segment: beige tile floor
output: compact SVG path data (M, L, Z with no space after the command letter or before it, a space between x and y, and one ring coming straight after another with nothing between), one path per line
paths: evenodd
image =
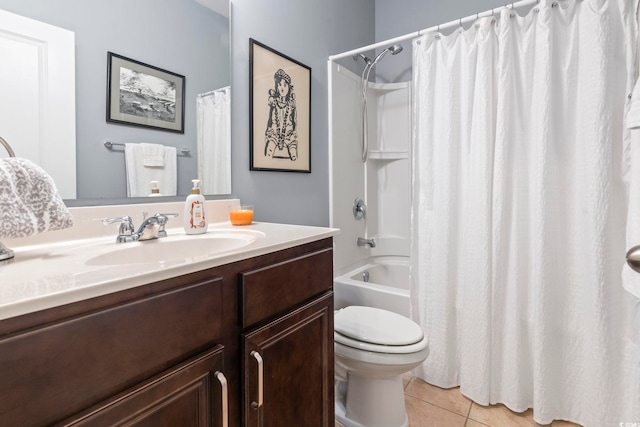
M447 389L441 389L416 378L405 377L405 400L410 427L535 427L542 426L533 420L533 413L531 409L522 413L514 413L503 405L494 405L487 407L476 404L461 394L459 388ZM554 421L549 427L580 427L576 424L564 421ZM336 422L336 427L342 427L340 423Z

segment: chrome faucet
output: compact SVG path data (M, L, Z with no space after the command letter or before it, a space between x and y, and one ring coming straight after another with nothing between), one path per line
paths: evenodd
M371 248L377 247L373 238L369 239L361 238L363 237L358 237L357 240L357 246L368 246Z
M169 218L178 216L177 212L169 214L157 214L145 219L135 233L132 218L128 216L102 219L103 224L111 224L116 222L120 222L119 233L116 240L117 243L131 242L148 240L160 238L167 236L165 226Z

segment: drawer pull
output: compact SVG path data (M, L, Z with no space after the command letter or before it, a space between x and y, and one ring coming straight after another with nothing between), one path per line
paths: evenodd
M222 427L228 427L228 384L226 378L222 372L216 370L215 375L221 385L222 407Z
M263 359L259 353L254 350L249 354L257 361L258 371L258 400L251 403L251 406L255 411L263 405L263 378L264 374L263 367Z

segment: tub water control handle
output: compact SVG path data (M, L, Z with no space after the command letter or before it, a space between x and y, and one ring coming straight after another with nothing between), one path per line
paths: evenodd
M259 353L255 351L251 351L250 355L256 360L258 369L258 397L257 402L253 401L251 404L252 409L256 410L262 406L263 402L263 381L264 375L263 368L264 362L263 364L263 359Z
M365 202L361 199L360 198L356 198L354 202L353 209L353 214L355 219L358 220L366 219L366 210L367 210Z

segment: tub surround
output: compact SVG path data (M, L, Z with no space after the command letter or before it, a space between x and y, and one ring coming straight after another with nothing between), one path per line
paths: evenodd
M168 261L153 259L143 263L119 265L89 265L87 261L101 255L129 247L132 243L115 244L118 228L117 224L105 226L100 219L127 215L133 217L136 228L140 223L144 212L148 214L182 212L183 203L158 203L152 204L70 208L75 225L69 229L40 234L20 239L5 239L5 244L14 250L16 258L0 265L0 320L79 301L178 276L234 262L330 237L337 233L337 229L255 222L249 226L235 227L228 222L228 212L230 208L239 206L239 199L207 201L210 224L206 236L229 232L246 234L255 240L248 245L218 254L179 258ZM167 226L168 239L181 237L197 239L202 236L185 236L180 218L172 218ZM155 241L134 243L134 245L154 245Z

